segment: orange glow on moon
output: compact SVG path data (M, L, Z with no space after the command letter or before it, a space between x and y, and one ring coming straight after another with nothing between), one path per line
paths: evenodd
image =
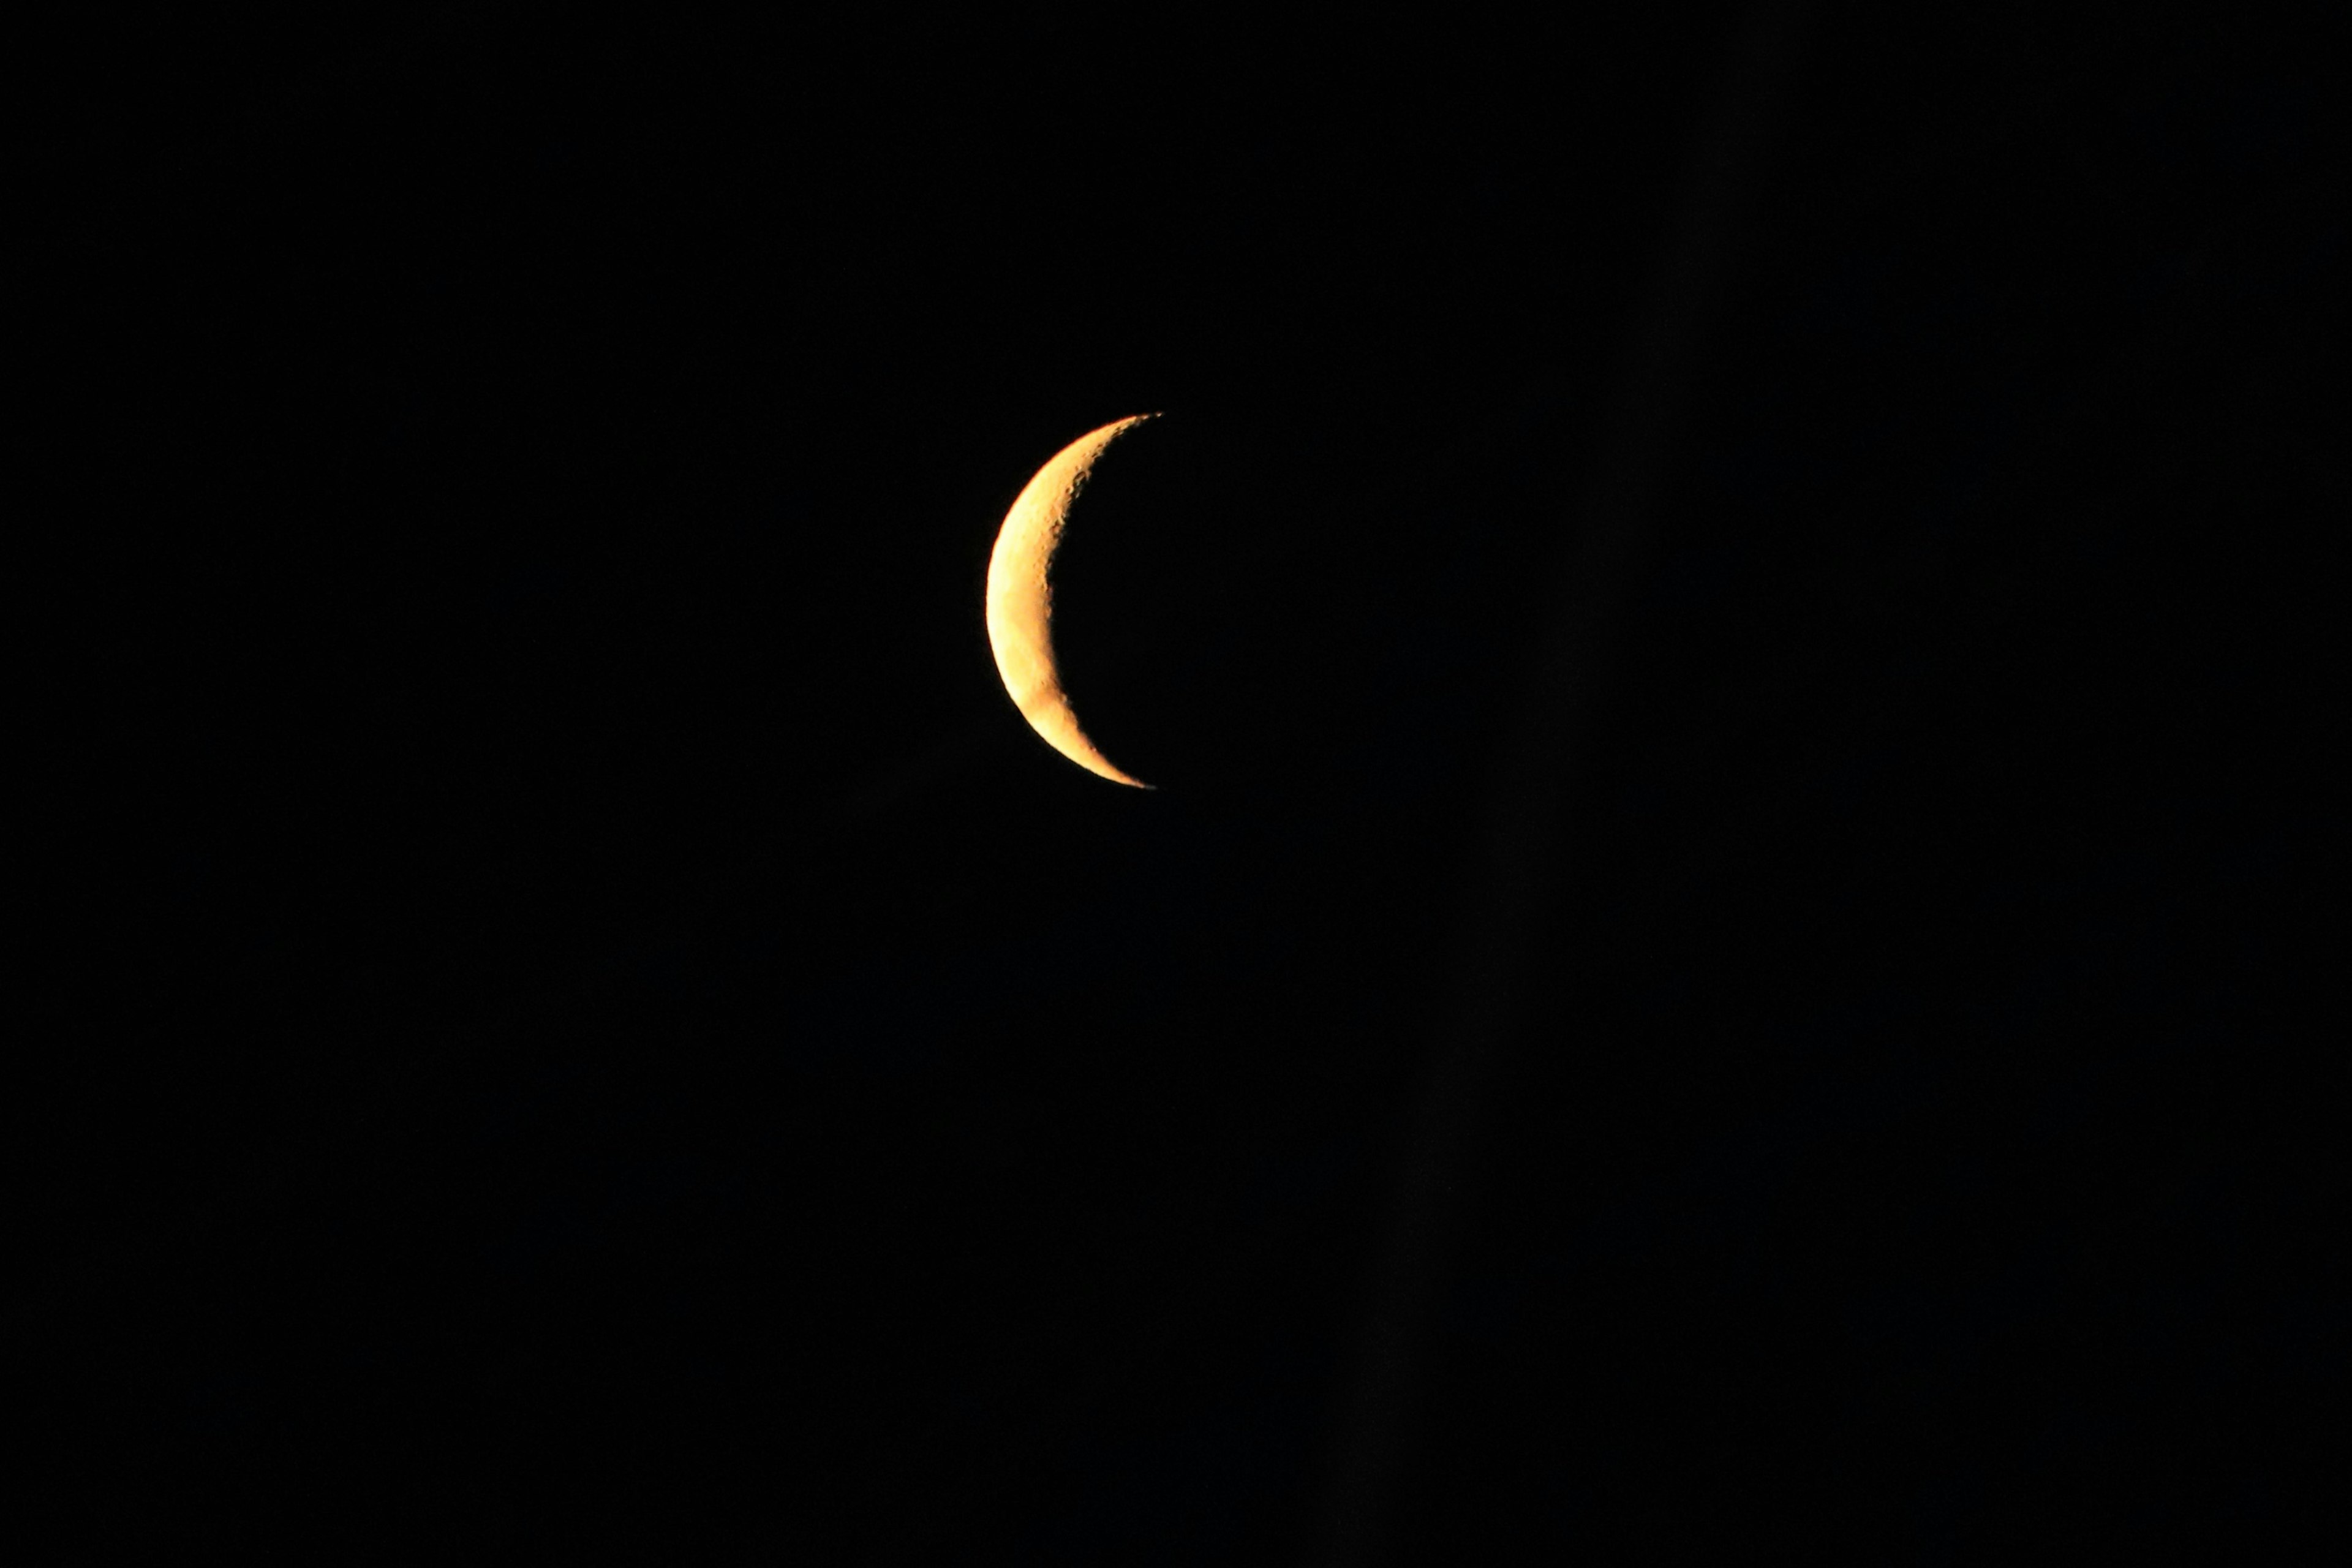
M1085 733L1062 686L1052 639L1050 570L1072 505L1099 456L1116 437L1153 416L1143 414L1107 425L1076 439L1044 465L1022 489L1006 515L992 552L986 584L985 618L992 652L1007 692L1033 729L1061 754L1104 779L1139 788L1150 788L1110 764Z

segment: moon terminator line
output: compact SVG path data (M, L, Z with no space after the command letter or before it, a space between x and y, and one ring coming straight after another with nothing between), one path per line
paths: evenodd
M1045 463L1024 486L1007 512L992 549L986 580L985 619L992 651L1003 682L1020 712L1041 738L1071 761L1103 778L1137 788L1152 788L1112 765L1085 732L1063 687L1052 638L1050 573L1072 505L1102 452L1119 436L1154 416L1147 414L1118 420L1079 437Z

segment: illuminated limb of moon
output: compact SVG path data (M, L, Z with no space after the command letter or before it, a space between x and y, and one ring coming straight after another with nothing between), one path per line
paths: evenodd
M1061 682L1053 643L1051 568L1072 505L1100 454L1119 436L1152 416L1144 414L1104 426L1072 442L1044 465L1021 490L1005 517L992 552L986 583L985 615L990 645L1001 677L1016 707L1036 732L1064 756L1107 780L1139 788L1150 788L1110 764L1084 732Z

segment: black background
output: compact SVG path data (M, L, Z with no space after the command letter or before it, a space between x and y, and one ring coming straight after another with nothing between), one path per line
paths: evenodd
M592 1541L659 1561L1292 1562L1308 1550L1402 1133L1439 1028L1486 790L1601 448L1740 13L1698 5L1505 33L1460 23L919 22L557 36L430 23L195 42L154 79L62 71L38 139L58 468L25 683L66 721L30 757L58 804L26 822L71 868L43 908L31 1126L34 1344L74 1375L53 1493L107 1478L89 1532L299 1541L327 1562L410 1534L467 1560L522 1561ZM2322 1486L2301 1442L2341 1306L2318 1293L2309 1058L2295 1047L2313 978L2319 540L2344 508L2339 353L2317 305L2346 263L2315 64L2225 19L2053 23L2020 5L1945 21L1830 6L1806 23L1670 427L1652 553L1632 588L1495 1116L1477 1146L1393 1544L1398 1561L1702 1561L1762 1541L1835 1562L2102 1559L2285 1520ZM1088 728L1153 794L1105 785L1036 742L997 687L979 615L992 530L1035 465L1087 428L1150 410L1088 489L1061 568L1063 658Z

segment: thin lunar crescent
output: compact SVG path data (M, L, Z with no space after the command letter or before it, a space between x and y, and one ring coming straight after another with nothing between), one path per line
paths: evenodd
M1143 414L1107 425L1076 439L1044 465L1022 489L1006 515L992 552L985 592L985 618L991 647L1003 684L1019 710L1036 732L1064 756L1107 780L1139 788L1150 788L1114 766L1084 733L1061 682L1052 638L1050 571L1072 504L1103 450L1118 437L1152 416Z

